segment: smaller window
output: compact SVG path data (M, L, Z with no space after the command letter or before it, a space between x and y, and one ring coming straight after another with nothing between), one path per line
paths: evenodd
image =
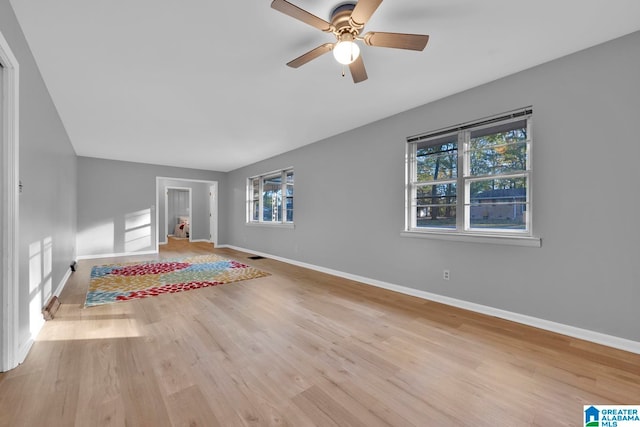
M293 169L288 169L280 170L249 178L247 186L247 222L252 223L279 224L289 224L293 223L293 216L294 174Z

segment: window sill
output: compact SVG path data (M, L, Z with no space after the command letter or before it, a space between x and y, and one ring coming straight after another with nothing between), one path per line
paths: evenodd
M248 226L260 227L283 228L292 229L296 228L294 223L281 223L259 222L246 222L247 227Z
M480 243L534 247L541 247L541 238L537 237L514 235L506 235L471 233L450 232L413 230L411 231L403 231L400 233L402 237L421 238L441 240L455 241L473 243Z

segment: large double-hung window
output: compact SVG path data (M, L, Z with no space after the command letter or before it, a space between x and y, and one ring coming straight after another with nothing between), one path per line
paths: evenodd
M293 224L294 169L286 169L248 178L247 193L247 222L252 223L279 224Z
M532 237L531 208L531 123L532 109L526 108L521 110L412 137L407 138L407 159L406 232L443 235L490 236L522 238Z

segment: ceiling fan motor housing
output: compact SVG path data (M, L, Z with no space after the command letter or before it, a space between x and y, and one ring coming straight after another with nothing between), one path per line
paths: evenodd
M351 18L351 16L356 4L355 2L349 2L345 3L342 3L335 7L331 13L331 23L333 27L333 32L340 41L342 35L349 32L354 38L357 36L364 26L356 24Z
M355 7L356 3L354 2L345 2L338 4L332 11L330 17L331 21L333 19L337 13L347 10L351 13Z

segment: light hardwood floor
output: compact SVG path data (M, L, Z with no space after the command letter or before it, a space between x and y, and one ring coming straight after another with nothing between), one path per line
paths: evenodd
M80 262L60 297L62 304L55 319L46 323L24 364L0 377L0 425L5 426L364 426L583 426L583 404L640 404L640 356L392 292L270 260L248 260L248 254L228 249L212 249L211 245L175 241L163 249L159 257L214 252L270 272L268 277L180 293L84 309L83 305L92 265L154 258L103 259Z

